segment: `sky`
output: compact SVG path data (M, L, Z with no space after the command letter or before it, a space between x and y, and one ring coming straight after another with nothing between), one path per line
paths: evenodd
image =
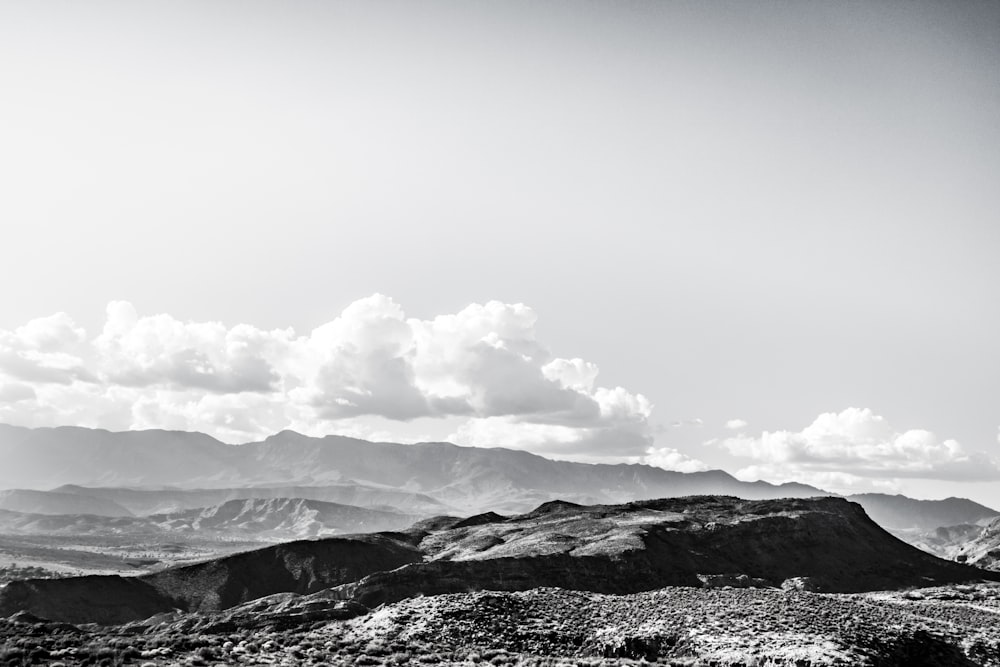
M408 442L425 439L522 448L565 460L643 462L684 471L721 467L743 479L796 480L837 492L882 491L928 498L963 496L1000 508L1000 25L996 2L256 2L42 2L0 3L0 420L12 424L199 430L238 444L284 429Z

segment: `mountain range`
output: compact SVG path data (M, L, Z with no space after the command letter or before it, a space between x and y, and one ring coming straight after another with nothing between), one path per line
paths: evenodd
M749 499L826 495L815 487L793 483L775 485L765 482L743 482L720 470L684 474L642 464L587 464L552 460L517 449L464 447L438 442L407 445L367 441L339 436L313 438L286 430L259 442L230 446L203 434L157 430L117 432L71 427L30 429L0 424L0 488L52 489L59 486L223 489L260 487L349 485L426 495L460 513L496 512L522 512L542 502L556 498L582 503L612 503L648 498L702 494L734 495Z
M808 485L741 481L721 470L685 473L639 464L589 464L551 460L522 450L466 447L438 442L407 445L333 436L314 438L287 430L258 442L230 446L201 433L156 430L119 432L73 427L31 429L0 424L0 489L0 509L33 514L89 514L111 517L144 516L215 507L236 500L288 498L339 504L416 516L493 512L515 514L555 499L585 504L618 503L645 499L691 495L729 495L750 499L836 495ZM921 537L939 528L962 525L985 525L1000 512L965 499L919 500L903 496L870 493L849 496L880 525L903 539L934 551Z

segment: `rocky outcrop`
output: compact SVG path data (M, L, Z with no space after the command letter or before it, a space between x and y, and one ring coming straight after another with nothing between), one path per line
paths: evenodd
M955 556L957 560L982 568L1000 572L1000 517L982 529L975 537L956 549Z

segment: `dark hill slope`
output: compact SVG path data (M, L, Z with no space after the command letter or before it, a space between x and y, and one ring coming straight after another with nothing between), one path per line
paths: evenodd
M309 593L356 580L373 572L393 569L421 559L421 553L401 535L386 533L311 541L293 542L137 577L92 576L61 579L14 581L0 589L0 617L20 611L27 611L40 617L62 622L114 624L137 620L176 609L187 611L215 611L279 592Z
M383 533L307 542L296 542L134 578L100 577L12 583L0 591L0 616L24 610L41 617L72 622L124 622L169 610L215 611L279 592L309 593L333 587L332 598L357 601L369 607L413 596L487 589L512 591L551 586L606 593L630 593L672 586L743 585L797 587L833 592L864 591L987 579L1000 580L1000 575L937 559L894 538L869 519L860 506L838 498L748 501L730 497L690 497L605 506L582 506L566 502L548 502L529 513L509 518L490 513L464 520L446 518L425 522L405 533Z

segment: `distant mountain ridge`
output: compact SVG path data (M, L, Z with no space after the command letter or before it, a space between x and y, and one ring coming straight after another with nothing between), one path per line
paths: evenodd
M0 508L0 534L35 534L83 536L131 534L137 536L159 534L166 540L185 533L209 537L213 536L265 540L292 540L341 534L401 530L411 525L418 516L299 498L232 499L218 505L145 516L103 515L81 512L56 514L20 512Z
M524 451L499 448L463 447L448 443L404 444L373 442L339 436L313 438L286 430L259 442L230 446L203 434L159 430L118 432L72 427L30 429L0 424L0 460L6 461L0 472L0 487L52 488L66 485L130 487L165 487L216 489L233 487L359 485L428 495L464 514L485 511L518 512L556 498L582 503L615 503L648 498L702 494L732 495L750 499L829 495L814 487L794 483L775 485L765 482L742 482L722 470L691 473L676 472L641 464L587 464L552 460Z
M89 487L69 484L58 487L50 492L32 492L36 494L51 493L108 500L136 515L163 514L217 505L233 500L295 498L375 509L405 508L411 514L436 514L452 509L427 495L388 488L366 486L355 484L336 484L319 486L241 487L212 489Z
M913 533L931 531L939 527L954 526L961 524L983 524L1000 515L998 511L967 499L953 497L941 500L919 500L900 495L869 493L847 496L848 499L861 505L872 519L888 530Z
M110 499L93 496L82 496L78 494L22 489L0 490L0 510L47 515L89 514L110 517L131 517L132 512Z

